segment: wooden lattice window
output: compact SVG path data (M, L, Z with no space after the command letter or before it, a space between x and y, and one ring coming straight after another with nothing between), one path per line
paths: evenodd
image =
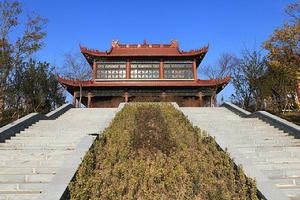
M160 77L160 69L159 71L160 66L159 62L153 62L142 61L138 62L132 62L130 66L130 78L133 79L159 79Z
M126 79L126 62L101 62L97 63L97 68L96 79Z
M193 63L188 61L165 61L164 64L164 79L192 79L194 78L193 73Z

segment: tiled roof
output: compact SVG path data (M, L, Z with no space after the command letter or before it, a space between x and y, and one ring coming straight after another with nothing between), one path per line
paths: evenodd
M164 86L170 87L174 86L191 87L212 86L225 85L230 81L230 77L225 77L227 78L217 80L213 79L208 80L186 81L163 80L153 81L138 81L134 80L114 81L105 81L93 82L92 80L88 81L70 80L65 79L59 76L58 77L58 81L62 84L68 87L79 87L77 86L81 85L84 87L112 87L116 86L135 87L150 87L157 86L157 87L161 86L166 87Z
M108 51L102 51L89 49L85 47L81 46L80 47L81 52L87 56L111 57L114 56L176 56L194 56L204 54L208 51L208 46L195 50L185 51L180 50L178 44L177 40L172 40L170 44L146 44L148 43L140 44L121 44L116 40L115 39L112 43L112 48Z

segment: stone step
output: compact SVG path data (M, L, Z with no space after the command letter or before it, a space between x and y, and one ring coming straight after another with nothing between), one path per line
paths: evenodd
M9 150L15 150L20 151L18 150L23 150L38 151L36 150L43 152L41 151L58 150L73 150L76 149L72 146L60 146L62 147L54 146L33 146L35 147L29 146L18 146L14 147L10 146L6 146L2 147L0 145L0 152L4 150L6 151Z
M57 137L64 137L62 136L71 137L83 137L92 133L94 134L99 132L76 132L78 133L74 132L69 134L65 134L53 132L51 133L31 133L21 134L17 134L16 137L22 136L23 137L28 137L32 138L41 137L50 137L48 136Z
M48 174L52 175L56 174L56 172L58 168L56 167L46 167L40 166L38 167L8 167L10 168L4 167L0 167L0 175L22 175L26 174L30 175L39 174Z
M266 158L275 157L285 158L289 157L288 158L292 157L295 158L300 159L300 154L287 151L261 151L263 152L258 151L256 152L245 153L243 154L247 157L255 157L257 158L262 157Z
M8 140L4 143L2 144L17 145L27 145L25 144L38 145L38 143L40 147L42 145L55 144L62 144L66 145L71 144L77 144L80 140L80 138L73 138L69 140L65 140L49 139L48 140L42 139L37 139L33 138L32 140L26 139L28 140Z
M259 170L273 181L277 183L278 188L283 191L288 196L292 199L300 199L300 140L279 129L257 118L243 118L237 115L225 108L180 108L192 123L212 136L215 137L217 142L221 141L222 147L229 147L229 155L233 150L233 154L238 156L237 152L241 154L242 158L240 158L247 166L249 162L258 170Z
M32 168L39 167L59 167L63 163L64 159L56 159L52 160L32 160L20 161L16 160L0 161L0 170L1 172L1 168L10 167L14 168L23 167L27 168L32 167Z
M239 147L238 150L242 153L260 152L282 152L299 153L300 151L300 146L257 146L255 147L251 146L249 147Z
M3 183L44 183L51 182L49 181L53 178L54 174L38 174L14 175L5 175L1 174L0 177L0 184Z
M299 179L300 177L300 169L291 170L285 169L287 170L262 170L263 173L267 175L270 179L280 179L291 178L295 178Z
M17 193L21 194L30 193L41 193L46 185L46 183L18 183L14 184L4 183L0 183L0 194L8 194Z
M110 109L72 109L67 112L55 120L43 120L36 123L12 137L4 143L0 143L0 199L10 200L17 199L21 200L31 199L29 200L39 199L41 193L65 162L72 154L76 146L85 135L92 134L98 134L108 125L116 110L114 107Z
M10 154L0 154L0 162L3 161L10 161L14 160L18 161L35 160L41 160L41 161L45 160L60 159L66 159L69 155L70 157L70 153L66 152L67 153L47 154L29 154L25 155L19 154L14 155Z
M18 140L30 141L32 140L36 141L37 140L68 140L66 141L76 140L80 139L82 136L71 135L67 136L68 135L60 136L62 135L58 136L42 136L30 137L26 137L18 135L19 136L16 136L12 137L8 140L5 141Z
M295 170L300 169L300 163L280 162L274 163L267 162L263 163L256 163L255 165L258 169L263 170Z
M219 130L232 130L233 127L238 129L235 130L240 132L251 131L270 131L285 132L277 128L265 125L257 126L252 126L248 124L243 125L239 124L232 123L228 123L222 122L216 123L200 122L202 123L197 123L202 129L205 128ZM237 122L235 123L239 123L241 122Z
M271 141L280 140L284 142L287 141L293 141L293 143L296 142L300 142L300 140L299 139L295 139L293 136L277 135L270 135L266 134L256 135L249 135L251 134L244 135L240 134L235 136L236 135L221 133L215 133L214 135L218 137L226 138L227 139L239 141L242 140L250 140L267 141Z
M37 151L34 149L27 149L13 150L15 149L11 150L10 149L8 150L0 150L0 155L3 154L11 154L16 155L14 154L20 155L18 154L27 155L27 154L31 155L33 154L42 155L54 153L71 153L74 151L72 150L67 150L53 149L55 150L46 149L41 151Z
M265 147L272 147L276 148L279 147L300 147L300 145L297 141L296 143L282 143L276 144L272 143L268 144L236 144L238 145L233 144L234 147L239 148L250 148Z
M299 200L300 198L299 186L287 185L285 186L281 186L279 187L281 191L289 197L289 199L294 200Z
M0 200L35 200L39 199L39 196L41 195L37 194L25 194L19 193L21 194L0 194Z
M59 143L53 142L51 143L46 144L40 143L35 144L27 143L0 143L0 148L9 147L14 148L31 147L35 148L36 147L40 147L57 148L55 147L59 148L63 147L66 148L73 148L78 144L76 143L67 143L69 142L63 143Z

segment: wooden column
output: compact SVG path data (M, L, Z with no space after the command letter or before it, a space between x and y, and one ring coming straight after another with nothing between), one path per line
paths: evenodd
M93 63L93 77L92 78L94 82L96 79L97 70L96 67L96 62L94 58Z
M198 96L199 102L200 107L203 107L203 95L204 97L203 93L199 92L197 96Z
M91 101L92 95L89 91L88 96L88 101L87 105L88 103L88 108L92 107L91 106Z
M217 95L215 91L214 96L213 100L214 98L214 107L217 107Z
M80 108L81 106L79 100L78 100L77 104L77 108Z
M125 92L124 95L124 99L125 103L128 103L128 92Z
M130 79L130 62L128 58L126 65L126 79Z
M161 96L162 98L163 103L164 102L166 98L166 93L164 92L162 92Z
M163 59L161 59L160 62L160 79L164 79L164 71L163 67L164 63L163 64Z
M214 97L210 96L210 107L212 107L213 103L213 98Z
M193 62L193 69L194 81L197 81L197 70L196 63L196 59L194 59Z
M74 108L76 108L76 100L77 92L75 90L73 93L73 103L72 103Z

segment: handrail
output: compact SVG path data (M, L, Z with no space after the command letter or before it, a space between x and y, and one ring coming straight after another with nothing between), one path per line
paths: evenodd
M221 105L221 106L225 107L237 114L241 116L241 117L250 118L256 117L284 131L289 133L298 138L300 138L300 126L299 126L288 121L272 114L268 112L264 111L259 111L252 113L249 112L231 103L226 102Z

